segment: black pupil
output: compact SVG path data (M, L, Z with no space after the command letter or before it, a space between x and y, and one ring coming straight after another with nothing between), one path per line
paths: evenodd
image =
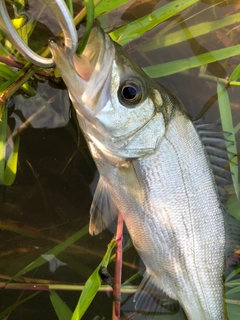
M133 87L129 86L127 86L123 88L122 93L124 98L128 100L131 100L135 98L137 94L137 90Z

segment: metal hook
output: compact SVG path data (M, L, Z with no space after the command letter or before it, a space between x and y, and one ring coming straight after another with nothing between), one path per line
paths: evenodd
M45 58L37 54L29 48L25 42L20 37L15 29L12 24L6 8L5 0L0 0L0 28L8 39L19 51L25 58L34 64L38 66L46 68L54 66L55 64L52 58ZM69 55L73 55L77 49L78 39L76 29L73 20L65 3L64 0L42 0L48 7L56 17L63 31L65 40L65 47Z

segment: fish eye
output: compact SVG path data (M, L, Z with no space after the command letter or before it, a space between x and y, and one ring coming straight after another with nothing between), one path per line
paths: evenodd
M129 108L133 108L141 101L143 94L143 87L141 82L137 79L129 79L125 81L120 85L118 92L119 99L121 103L125 106Z

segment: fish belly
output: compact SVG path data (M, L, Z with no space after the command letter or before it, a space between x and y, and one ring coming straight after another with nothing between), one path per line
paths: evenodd
M224 255L225 245L225 234L223 210L217 192L213 175L204 148L192 123L183 116L177 116L170 122L165 136L154 154L133 162L134 169L143 191L140 200L130 194L132 186L127 187L124 182L124 177L118 181L116 200L122 213L134 244L146 266L147 271L154 283L166 292L170 297L179 301L189 320L220 320L227 319L224 306L224 290L223 277L225 269Z

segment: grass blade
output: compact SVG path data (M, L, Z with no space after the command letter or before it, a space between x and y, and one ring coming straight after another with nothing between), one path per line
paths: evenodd
M31 299L35 296L41 292L34 292L34 293L21 300L18 301L10 306L0 313L0 319L5 319L4 316L5 316L11 312L20 305L27 301Z
M88 233L88 225L87 225L84 227L76 233L74 234L70 237L60 244L56 246L48 251L43 254L45 255L52 255L56 256L63 251L68 247L74 243L82 237ZM23 269L16 274L12 279L13 279L20 276L25 273L30 271L46 263L48 261L41 256L39 257L28 265Z
M152 29L160 23L175 15L185 9L198 2L200 0L187 0L183 1L175 0L162 7L143 17L120 28L114 31L109 34L112 39L122 45L124 45L133 40L139 37L147 32Z
M116 1L108 0L102 0L100 4L95 8L95 18L99 16L107 13L114 10L114 9L118 8L128 2L130 2L130 0L114 0Z
M94 4L93 0L84 0L87 12L87 19L86 28L84 32L83 36L76 51L77 55L81 55L87 43L91 30L93 25L94 15Z
M173 74L193 68L201 66L206 64L225 59L230 57L239 55L240 49L240 45L233 46L213 51L196 56L180 60L176 60L176 61L159 64L143 68L144 71L152 78L156 78L165 76Z
M234 70L230 76L229 78L229 82L238 80L240 77L240 63Z
M70 13L72 17L74 17L73 4L73 0L67 0L66 3Z
M18 155L19 147L20 137L21 136L17 135L14 142L13 149L8 160L7 160L5 172L5 184L6 186L10 186L14 181L16 176L17 170Z
M51 291L50 294L50 299L55 311L57 315L59 320L67 320L71 319L72 315L72 312L62 299L59 296L55 291Z
M77 320L81 319L87 309L91 303L95 296L101 284L101 279L99 275L99 271L100 267L107 267L108 264L111 256L112 251L116 245L116 241L117 240L113 239L108 246L108 248L100 264L99 265L88 279L80 296L79 300L75 309L72 317L71 320Z
M238 13L233 15L232 15L219 20L201 23L182 30L177 31L165 36L161 36L157 35L152 39L145 44L141 46L143 51L150 51L164 47L170 46L190 39L195 38L201 35L207 34L213 31L235 23L240 23L240 14Z
M240 273L240 267L238 267L238 268L233 270L228 276L226 279L226 281L228 281L238 274ZM230 283L227 283L227 286L229 286L229 284L233 283L232 282L228 282Z
M237 152L235 136L232 118L230 103L227 91L225 87L222 84L218 83L217 88L218 99L219 107L220 114L223 131L227 133L231 133L232 134L226 138L234 143L227 145L227 149L230 155L231 154L237 155L233 157L229 156L230 169L232 174L233 183L236 195L239 200L238 174L238 163Z
M5 185L5 166L6 148L6 143L7 125L7 109L5 106L1 105L3 111L2 118L1 120L0 118L0 183L1 185Z

